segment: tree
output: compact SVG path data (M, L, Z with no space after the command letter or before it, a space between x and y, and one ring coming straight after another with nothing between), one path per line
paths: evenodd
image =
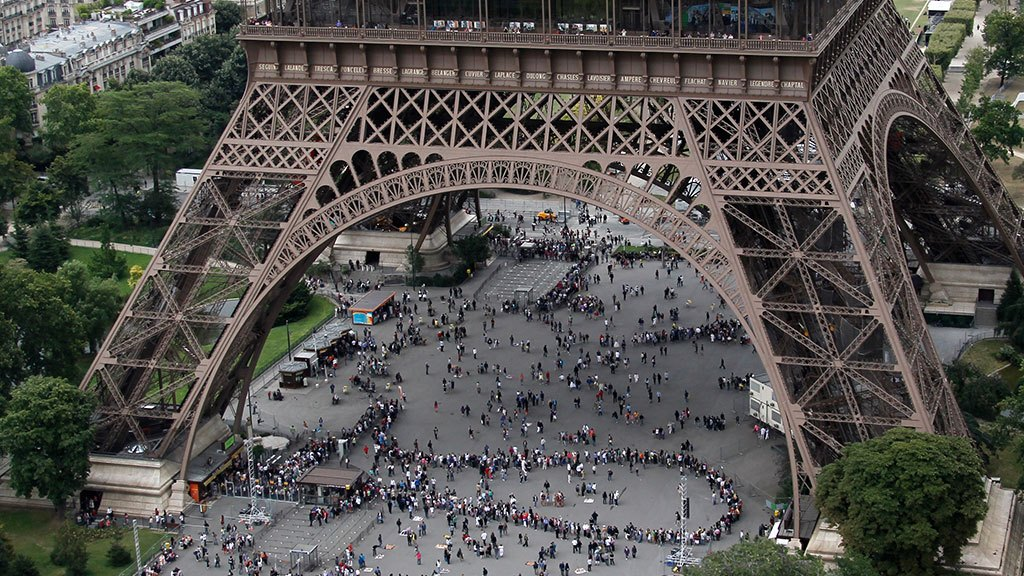
M128 285L133 289L142 277L145 271L144 268L138 265L133 265L129 271Z
M406 250L406 258L407 268L410 274L411 280L414 281L425 265L425 259L419 251L411 243Z
M961 410L976 417L991 420L995 418L997 404L1007 396L1009 392L1001 377L987 375L972 364L958 361L946 367L946 372Z
M51 553L50 557L52 564L65 567L65 576L86 576L87 572L88 551L86 546L87 540L85 530L70 522L65 522L58 531L54 548Z
M961 87L960 95L957 101L957 107L961 114L966 116L971 110L975 93L979 89L985 73L985 67L989 57L988 51L983 47L978 46L970 50L964 68L964 75Z
M1015 466L1024 479L1024 387L1023 382L1018 385L1016 392L1002 401L999 406L996 434L998 438L998 444L1004 446L1008 444L1012 446L1012 452L1015 458ZM1024 480L1018 480L1018 489L1024 484Z
M1014 148L1020 146L1024 140L1024 128L1019 124L1020 112L1009 102L1001 100L993 100L985 95L980 100L972 114L974 121L972 132L985 154L991 159L1001 159L1008 164Z
M149 82L118 91L105 91L99 95L96 117L90 131L77 138L73 149L77 161L92 168L113 190L116 198L119 190L139 172L147 171L153 181L154 191L159 196L161 182L167 170L181 164L196 149L203 145L206 122L201 115L198 93L184 84L173 82ZM123 221L127 220L127 206L119 200L118 211Z
M48 182L58 193L63 207L67 210L68 215L76 222L80 221L82 216L82 203L89 194L88 173L85 166L79 164L69 155L62 155L56 157L51 163L47 171Z
M997 308L997 320L1001 322L1008 320L1008 312L1011 306L1021 301L1021 297L1024 296L1024 285L1018 272L1013 268Z
M33 228L30 234L30 242L26 260L32 269L44 272L54 272L70 257L70 245L63 231L59 226L48 223L44 223Z
M25 357L18 345L17 336L17 327L11 319L7 317L5 313L0 312L0 417L4 414L7 401L14 386L25 378Z
M29 247L31 242L29 229L19 222L15 222L12 237L12 250L17 258L23 259L27 259Z
M224 61L211 82L203 85L203 103L207 110L206 115L211 118L211 130L214 136L222 133L245 90L248 72L248 66L245 51L237 42L229 57Z
M58 270L57 277L64 280L68 290L63 296L64 302L76 311L80 317L84 336L91 350L96 351L107 331L112 325L123 305L123 299L115 281L109 277L101 278L91 277L84 263L70 259ZM121 269L127 269L125 264Z
M997 330L1002 334L1007 337L1012 344L1018 348L1024 347L1024 298L1017 297L1016 299L1012 299L1012 293L1008 299L1005 294L997 310L997 317L998 323Z
M116 568L126 566L132 562L133 558L131 553L119 540L115 540L111 545L106 555L108 565Z
M227 33L242 21L242 15L240 7L238 3L227 0L218 0L213 3L215 11L216 33L219 35Z
M8 576L40 576L39 570L31 559L21 554L17 554L12 561L8 572Z
M199 84L199 77L191 63L181 56L174 54L170 54L158 60L151 70L151 78L153 81L174 82L179 82L195 88Z
M312 300L312 293L305 282L300 282L291 293L288 299L283 306L275 322L275 326L283 325L287 322L295 321L303 318L307 315L310 304Z
M27 80L24 74L11 66L0 66L0 126L6 126L16 132L27 134L32 132L32 118L30 113L32 102L32 93Z
M1006 78L1018 75L1024 70L1024 15L1013 11L1005 10L993 11L985 20L983 38L986 44L991 50L986 66L986 71L998 71L1000 79L1000 87L1005 83Z
M148 71L136 68L129 71L125 78L124 82L118 85L115 80L111 85L111 89L130 89L144 83L150 82L152 79Z
M0 576L5 575L9 573L10 568L14 554L13 546L2 525L0 525Z
M70 85L58 84L48 90L42 100L47 110L43 120L43 137L48 146L60 155L67 152L75 138L86 130L96 110L96 98L87 84Z
M752 541L746 540L738 543L729 548L708 554L699 566L685 568L683 572L684 576L825 576L825 570L820 559L810 556L791 554L783 547L767 539L757 539Z
M200 82L204 84L213 80L215 74L231 54L237 43L235 39L227 35L218 35L199 36L191 42L177 49L177 54L185 60L189 62L197 74Z
M111 233L109 228L104 226L101 232L101 244L99 250L92 255L89 268L97 277L119 279L126 277L128 272L127 259L113 248L111 240Z
M455 252L467 267L473 267L474 263L486 261L491 255L490 246L486 238L479 236L469 236L455 241L453 248Z
M16 294L18 298L0 298L0 314L14 325L14 336L9 340L18 343L21 356L20 360L22 373L73 378L78 375L74 360L81 354L84 343L84 333L78 312L66 303L66 299L71 290L65 279L55 275L35 272L19 261L13 261L0 268L0 294Z
M139 225L155 227L168 222L176 212L176 206L173 183L166 181L159 187L155 186L143 192L141 199L134 207L135 218Z
M96 404L95 397L60 378L32 376L14 390L5 415L0 420L0 452L10 457L10 484L18 496L29 497L34 493L51 501L61 518L65 515L68 498L80 490L86 482L90 466L88 456L93 443L92 413Z
M32 226L45 222L54 221L60 216L62 195L47 182L35 181L26 187L16 207L15 216L18 222Z
M35 176L30 165L18 159L16 149L16 141L14 137L14 130L11 126L10 119L2 116L0 111L0 175L4 175L0 179L0 204L16 200L25 190Z
M986 510L984 486L980 459L966 439L926 434L903 428L893 428L878 438L846 446L841 457L820 471L816 493L816 502L823 515L838 525L846 550L868 557L879 573L889 575L928 575L937 573L939 553L946 564L955 564L960 558L962 548L975 531Z
M837 576L879 576L878 572L871 563L869 559L861 555L853 553L847 553L844 555L836 558L837 569L831 572L830 575Z

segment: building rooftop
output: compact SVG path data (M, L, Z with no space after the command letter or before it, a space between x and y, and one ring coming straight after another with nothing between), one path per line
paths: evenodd
M6 64L14 67L20 71L26 73L34 71L36 67L35 59L28 53L22 50L14 50L6 55Z
M126 36L134 32L137 28L129 23L113 21L86 21L68 28L48 33L29 42L30 50L34 55L44 53L67 57L71 57L110 40Z

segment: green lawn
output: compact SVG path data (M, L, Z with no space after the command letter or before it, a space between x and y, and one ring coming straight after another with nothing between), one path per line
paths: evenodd
M50 563L49 555L54 545L54 538L60 524L51 510L12 510L0 510L0 521L12 542L15 552L26 556L33 561L42 576L63 576L64 569ZM118 576L126 567L113 568L106 564L106 554L113 540L109 538L103 538L90 542L87 546L88 556L88 571L91 576ZM144 559L149 560L146 551L155 552L155 545L166 537L163 533L152 531L148 529L139 529L140 545ZM126 532L122 542L132 553L134 567L134 549L130 531Z
M1019 207L1024 206L1024 180L1017 180L1012 177L1013 170L1024 161L1012 155L1010 163L1005 163L1000 160L992 161L991 165L1004 185L1009 195ZM1024 90L1024 82L1021 82L1020 88L1017 92ZM1007 93L1011 93L1008 89Z
M143 228L123 230L111 230L111 241L117 243L145 246L157 247L165 234L169 226L162 226L153 228ZM68 231L68 236L72 238L88 240L102 241L103 227L99 226L82 225Z
M328 299L321 296L314 296L311 302L307 316L301 320L291 323L287 328L290 333L291 342L293 346L301 342L309 336L316 327L334 315L335 305ZM287 353L287 345L288 335L286 331L286 326L279 326L272 329L269 335L259 358L254 376L262 373Z
M126 296L130 293L132 288L127 284L128 272L132 266L137 265L145 269L152 257L145 254L141 254L122 252L118 252L126 259L127 263L125 277L117 282L122 294ZM88 266L91 262L92 256L99 249L72 246L70 249L70 258L84 263ZM0 252L0 265L5 264L16 257L12 250L8 249Z
M987 474L991 477L996 477L1001 478L1003 486L1009 488L1020 487L1020 471L1016 463L1016 457L1012 440L1008 445L1002 448L988 453L989 457L989 462L987 468Z
M1019 367L997 358L996 355L1003 346L1007 345L1007 340L994 338L979 341L967 349L961 357L962 361L970 363L986 374L998 373L1009 386L1016 386L1022 375Z
M917 22L918 16L927 3L927 0L894 0L895 5L900 14L910 21L912 31L919 24L923 24L923 22Z
M152 258L150 255L124 252L118 252L126 259L127 263L126 270L124 278L118 280L117 282L122 294L126 296L131 293L132 287L128 285L128 272L133 266L137 265L145 269ZM81 261L87 265L91 262L92 255L99 251L98 249L73 246L70 249L70 255L72 259Z

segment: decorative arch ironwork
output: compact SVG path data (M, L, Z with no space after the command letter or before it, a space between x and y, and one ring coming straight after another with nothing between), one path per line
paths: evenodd
M891 3L863 2L834 45L825 45L817 62L741 52L738 67L732 55L640 54L635 64L671 76L706 74L673 84L652 83L650 75L627 75L644 82L597 90L584 73L585 89L562 91L559 76L547 51L514 52L504 63L519 74L526 58L548 85L500 83L489 71L464 85L426 75L405 83L366 73L367 62L295 64L284 71L268 59L319 54L315 38L276 39L273 50L251 38L254 65L245 98L82 384L100 392L101 450L118 451L130 444L148 456L166 457L186 430L184 467L201 422L244 400L258 353L287 294L319 252L346 227L404 201L486 185L519 187L574 197L629 218L677 250L704 273L748 329L778 393L787 428L794 482L811 481L816 470L839 454L844 444L871 438L896 425L959 435L967 432L928 334L908 272L886 177L886 145L891 122L901 114L917 117L947 143L997 227L1014 263L1021 265L1021 218L914 46ZM403 49L347 53L339 43L332 55L392 58ZM597 63L580 50L564 62ZM600 59L601 66L632 54L611 52ZM351 82L341 69L364 70ZM222 309L231 298L239 302L230 314ZM482 62L495 57L476 48Z

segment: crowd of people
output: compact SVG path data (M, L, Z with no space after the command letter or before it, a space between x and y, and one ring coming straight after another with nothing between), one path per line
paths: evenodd
M543 311L551 310L560 305L566 303L578 292L588 290L590 286L590 280L587 274L588 262L575 263L556 284L551 290L537 299L536 306L538 310Z
M605 313L605 306L602 300L596 296L589 294L579 294L570 300L568 308L572 312L578 312L590 317L599 317Z
M370 406L355 425L325 438L322 420L303 430L309 440L291 455L265 460L256 469L261 494L299 501L298 477L334 457L338 439L348 440L358 459L367 461L367 482L305 508L310 528L328 524L336 515L371 509L379 525L392 524L418 565L427 551L419 548L432 519L444 518L450 533L431 539L445 542L425 561L440 575L444 565L471 556L500 559L511 544L537 549L533 572L544 575L555 562L563 575L572 566L614 565L616 560L644 554L644 545L707 545L729 535L744 509L732 478L697 454L687 437L669 440L679 430L719 431L726 427L726 414L691 413L688 390L675 410L659 407L669 374L665 365L671 345L693 345L698 356L709 343L745 342L740 323L710 309L702 324L697 316L685 327L678 310L655 307L621 329L623 303L651 291L656 299L664 283L683 284L676 272L682 262L651 251L611 253L620 237L541 224L550 230L542 238L530 237L536 256L571 260L570 270L531 307L516 301L484 302L481 323L465 322L478 303L454 288L437 306L425 290L402 295L393 312L397 318L390 345L377 340L392 326L352 334L342 358L354 360L344 375L367 379L387 373L389 355L400 354L406 344L432 344L424 369L407 387L432 397L434 412L464 421L462 436L488 438L465 452L451 451L437 427L421 429L400 440L391 426L407 400L400 384L391 401L373 394ZM629 506L636 494L626 494L619 479L645 475L644 469L657 467L687 476L693 493L707 489L714 511L707 521L672 524L669 513L655 519L616 522L593 513L588 519L572 508L597 501L607 506ZM591 292L606 291L601 279L615 283L616 268L640 268L656 258L664 263L650 272L659 285L642 280L630 286L620 282L612 289L610 305ZM348 546L335 558L328 576L347 576L371 570L364 554ZM226 535L241 572L259 574L261 554L247 547L248 542L221 531L221 542ZM531 339L508 332L506 314L544 323L551 333ZM655 445L675 444L679 449L636 449L617 437L635 438L638 425ZM543 491L537 491L530 478L558 476L564 471L567 484L558 489L545 480ZM471 355L480 381L463 386L463 359ZM519 241L530 224L527 213L496 217L496 221L514 219ZM238 463L228 476L236 486L246 485L245 470ZM733 388L745 384L746 376L721 379ZM562 408L554 383L570 391ZM491 242L513 248L517 239L498 237ZM376 558L383 543L379 536L371 558ZM340 369L333 358L327 358L328 369ZM468 340L470 326L483 331ZM597 349L583 347L594 335ZM517 365L521 353L537 352ZM608 272L593 266L607 262ZM443 427L450 434L459 424Z
M351 427L345 427L325 438L312 437L302 446L287 456L274 455L256 464L256 485L259 497L279 500L300 501L301 491L298 481L309 470L328 461L337 452L339 439L351 446L368 434L373 442L382 442L402 409L401 398L388 399L378 396ZM222 493L248 497L249 483L246 465L241 458L234 460L231 468L222 479L220 483ZM322 429L322 417L311 432L306 421L304 433L315 435L325 433Z
M556 540L572 540L572 552L583 554L582 540L588 540L586 555L591 562L607 562L615 552L616 541L624 539L634 543L702 545L719 540L730 531L742 513L743 503L736 492L734 482L724 472L692 454L693 447L687 440L677 452L610 447L603 449L546 451L540 448L526 449L511 445L506 452L486 450L482 453L442 453L434 451L432 443L426 451L417 446L407 451L395 439L390 445L381 447L375 452L370 472L378 499L383 502L389 514L404 513L431 518L443 513L452 534L461 534L460 541L477 556L496 556L500 538L508 534L510 524L550 534ZM605 475L610 484L616 468L628 467L628 474L639 474L642 469L657 466L673 469L707 483L713 505L723 503L723 511L713 523L683 532L679 527L641 527L631 523L623 527L598 521L596 511L589 522L542 514L537 510L538 496L521 503L513 492L506 498L496 497L493 482L508 480L510 475L518 475L522 483L533 470L564 468L569 485L579 484L574 491L581 499L598 492L598 484ZM444 470L446 480L453 481L458 473L471 473L477 476L475 495L460 495L451 487L439 488L433 470ZM620 491L604 490L602 502L619 505ZM409 535L407 526L408 545L415 546L415 539ZM544 494L550 494L550 483L546 482ZM402 532L400 517L396 524ZM482 531L480 539L473 536ZM383 512L377 520L383 522Z

